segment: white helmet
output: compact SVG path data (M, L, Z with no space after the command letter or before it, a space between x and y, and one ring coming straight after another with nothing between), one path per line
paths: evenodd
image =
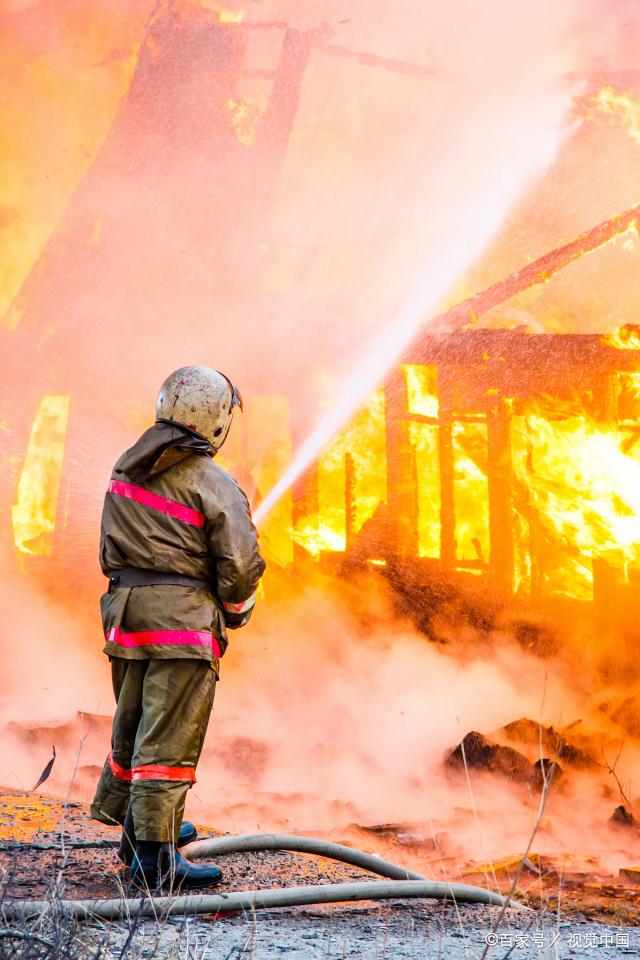
M196 431L210 441L215 451L219 450L226 438L230 427L234 407L239 406L242 411L242 399L239 392L230 380L223 374L208 367L191 365L178 369L167 378L160 389L156 406L156 418L180 423Z

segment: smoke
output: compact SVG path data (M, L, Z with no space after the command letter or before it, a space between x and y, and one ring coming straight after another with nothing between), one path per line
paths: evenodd
M393 612L385 588L367 576L343 587L312 579L291 589L287 601L275 600L242 635L234 636L217 692L213 724L188 808L192 815L234 831L314 829L348 836L348 824L401 823L425 835L445 830L460 857L494 858L525 849L537 815L539 791L472 768L469 778L446 771L442 761L470 730L478 730L490 736L507 723L525 717L560 731L567 726L601 764L605 756L613 766L623 734L600 714L592 701L593 684L602 683L597 672L588 670L577 680L570 655L543 659L524 652L505 629L459 631L446 644L433 644ZM637 851L632 839L612 835L605 823L621 800L615 782L604 767L577 772L561 760L563 771L549 794L544 829L534 848L548 853L574 851L593 854L602 867L617 868ZM616 773L627 786L638 758L637 746L626 744ZM516 747L534 761L542 755L538 744Z
M45 788L66 796L78 764L102 762L109 743L104 737L91 737L87 746L82 741L91 731L81 714L111 715L113 711L113 697L107 665L100 653L100 622L97 600L89 611L77 611L74 615L64 603L56 602L25 580L4 570L1 612L9 626L2 639L3 671L0 696L0 784L19 789L30 789L55 744L58 752L51 779Z
M154 31L155 56L140 57L129 96L123 98L111 132L100 150L102 131L92 133L95 160L74 194L43 257L42 268L21 293L8 320L18 328L53 325L52 355L67 357L67 336L74 331L74 360L55 375L97 391L96 401L105 402L109 389L125 396L127 406L147 404L168 370L199 358L232 373L248 392L289 394L297 434L302 437L317 417L318 380L329 378L335 400L358 370L330 430L335 430L412 334L481 253L514 202L552 160L566 132L566 117L574 88L564 80L572 54L568 40L585 5L544 5L543 16L525 3L496 3L481 12L477 4L404 3L373 17L369 3L347 5L262 5L256 20L292 20L307 31L327 20L331 49L375 52L384 63L376 67L314 46L296 102L295 89L285 107L295 109L295 121L281 168L276 169L269 151L257 141L253 153L229 131L227 75L213 53L206 60L194 37L174 54L195 77L186 97L163 54L161 29ZM269 31L256 31L244 56L248 66L277 66L278 45ZM391 69L385 63L411 63L428 71L418 77ZM198 85L208 71L214 78L212 98L198 98ZM248 85L242 100L266 111L265 98ZM225 57L241 56L230 44ZM53 252L66 248L61 265Z
M569 726L599 760L599 748L613 766L622 738L620 729L599 714L592 699L593 686L602 684L596 669L575 677L571 654L544 659L523 652L504 628L458 630L436 645L394 612L385 583L366 575L340 587L317 574L298 581L287 578L288 593L271 577L267 597L249 627L231 637L195 787L188 796L187 816L235 832L284 830L326 833L338 839L354 838L355 824L397 823L418 840L442 833L444 864L429 867L450 877L470 860L488 861L525 849L537 815L539 791L478 770L447 772L443 760L471 729L491 735L507 723L524 716L559 730ZM109 711L108 666L88 654L77 626L57 612L55 626L65 630L65 657L56 659L47 639L39 645L38 659L27 654L8 679L14 691L29 676L19 707L5 696L1 720L17 721L2 730L3 783L13 787L30 787L54 738L59 754L47 789L65 796L73 780L73 797L89 800L108 744L108 728L77 721L74 710ZM640 852L632 835L613 833L605 824L621 797L606 768L578 772L560 761L565 771L552 789L534 850L551 855L574 851L593 857L598 870L618 870ZM625 745L617 774L626 790L639 757L636 744ZM40 603L32 612L33 630L44 635L54 609ZM424 863L425 854L410 848L400 851L404 860ZM534 761L541 755L536 744L520 748Z

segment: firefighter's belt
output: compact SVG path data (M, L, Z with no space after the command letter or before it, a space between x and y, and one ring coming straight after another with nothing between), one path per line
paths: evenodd
M193 587L212 593L212 586L208 581L173 573L166 573L130 567L125 567L109 574L109 592L118 587L137 587L151 585L173 585Z

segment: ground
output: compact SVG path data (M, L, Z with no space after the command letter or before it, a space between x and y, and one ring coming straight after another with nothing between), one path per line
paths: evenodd
M517 894L519 900L544 909L526 913L508 911L496 929L499 910L482 906L446 906L433 900L290 909L224 916L84 926L52 925L46 919L35 925L2 924L0 931L0 957L70 957L121 958L196 958L204 960L266 960L283 957L331 960L349 957L376 958L481 958L486 948L488 957L540 958L545 957L607 957L640 956L640 888L594 883L575 874L563 881L558 911L559 881L533 884L527 871ZM3 894L5 903L13 899L39 899L51 895L54 879L59 897L72 899L135 896L114 850L115 831L89 820L84 804L64 803L51 797L5 791L0 798L0 864L4 873ZM358 869L314 857L285 853L263 853L220 858L226 879L219 891L313 884L372 878ZM504 890L510 882L507 867L498 870L499 884ZM24 938L15 941L6 933L20 932Z

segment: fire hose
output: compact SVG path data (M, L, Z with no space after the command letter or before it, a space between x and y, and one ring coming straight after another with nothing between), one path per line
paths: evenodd
M195 841L183 849L193 857L262 850L281 850L308 853L351 864L382 876L396 878L384 881L363 881L202 895L124 898L96 900L20 901L5 902L1 910L6 919L24 919L46 913L54 913L77 919L124 920L133 917L148 917L231 913L271 908L368 900L407 899L438 899L461 903L477 903L523 910L530 909L515 901L509 901L500 894L472 885L428 880L402 867L361 851L315 838L284 835L243 835Z

